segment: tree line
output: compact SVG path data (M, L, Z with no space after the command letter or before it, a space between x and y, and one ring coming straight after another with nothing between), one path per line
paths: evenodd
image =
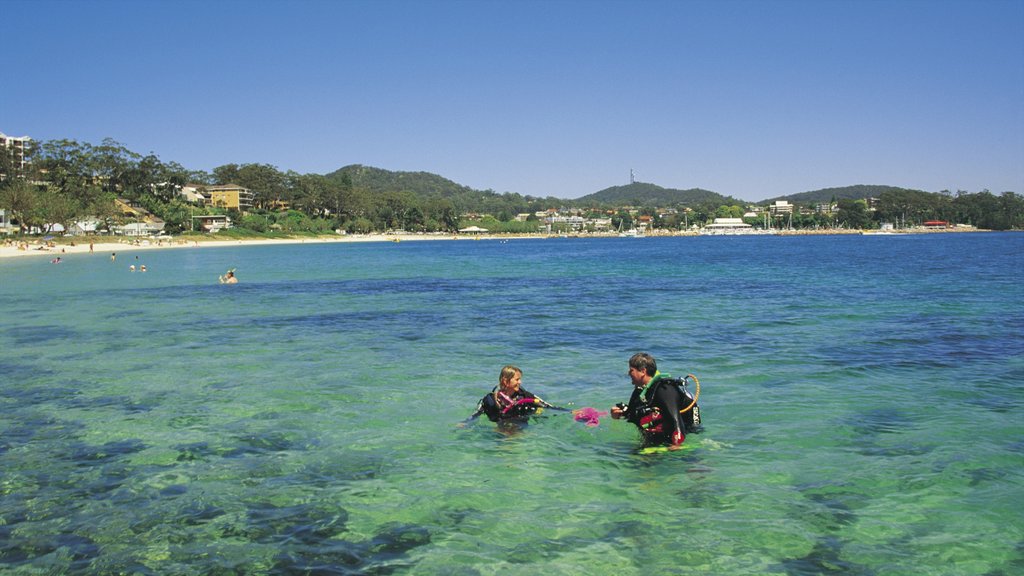
M438 201L415 206L400 193L372 196L344 178L331 179L321 175L283 172L267 164L229 164L215 168L212 172L190 170L174 162L164 162L152 154L143 156L108 138L98 146L67 139L30 143L24 168L14 162L10 154L0 156L0 174L6 175L0 185L0 207L5 207L23 230L59 223L68 228L73 222L88 219L96 220L104 230L124 220L115 200L123 199L144 209L164 221L166 232L177 233L191 230L193 216L228 213L237 226L257 232L326 233L340 228L355 232L367 232L415 221L431 229L449 229L458 224L454 207ZM179 192L185 185L207 186L232 184L251 189L254 194L253 210L241 213L210 206L196 206L185 201Z
M845 199L837 201L836 222L848 228L875 228L884 221L899 226L917 226L929 221L942 221L954 224L972 225L978 228L996 230L1024 229L1024 197L1013 192L1005 192L998 196L986 190L976 193L968 193L964 191L932 193L909 190L890 190L880 194L873 206L874 210L869 212L866 200Z
M75 221L94 220L106 231L126 220L115 200L122 199L139 206L164 221L166 231L173 234L191 230L194 215L228 214L238 228L264 234L329 233L337 230L358 233L404 230L414 232L452 232L474 221L495 232L534 232L541 226L535 214L551 209L570 210L585 218L610 217L614 228L632 228L638 217L648 216L654 228L680 229L704 224L718 217L741 217L748 209L732 199L713 195L684 202L658 197L657 204L635 197L631 209L591 199L571 200L474 190L428 173L398 173L355 165L326 175L297 173L266 164L226 164L207 172L188 169L175 162L164 162L154 154L142 155L109 138L97 145L67 139L27 143L24 163L17 162L11 149L0 155L0 205L24 232L59 223L69 230ZM783 224L795 228L873 228L884 222L919 224L928 220L941 220L998 230L1024 229L1024 198L1014 193L932 193L890 188L879 195L872 211L864 199L837 199L833 211L797 211ZM253 209L240 213L212 206L194 206L178 193L187 184L205 186L232 184L246 187L254 193ZM526 222L517 221L517 214L530 214Z

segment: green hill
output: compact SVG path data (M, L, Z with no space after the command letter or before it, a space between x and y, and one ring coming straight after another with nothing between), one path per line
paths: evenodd
M764 204L772 203L777 200L785 200L795 204L809 204L826 203L835 200L849 199L854 200L879 197L886 192L919 192L921 191L883 185L854 185L852 186L829 188L772 198L759 203Z
M489 211L505 205L524 211L527 205L539 204L548 207L567 205L584 207L598 205L625 206L652 206L745 205L753 203L699 188L683 189L666 188L650 183L636 182L626 185L614 186L571 200L552 198L542 199L522 196L516 193L499 194L491 190L475 190L433 173L421 172L391 171L362 165L353 164L324 175L328 179L340 182L350 181L352 186L376 196L394 193L410 193L422 199L448 199L462 211ZM757 203L762 205L781 200L804 205L830 202L834 200L876 198L887 192L921 192L887 185L855 185L810 191L771 198Z
M422 172L414 172L392 171L360 165L350 165L325 175L326 178L337 181L342 181L347 177L355 187L374 193L399 192L409 192L422 197L450 197L477 192L472 189L432 173Z
M684 190L664 188L650 183L635 182L628 185L610 187L575 200L574 202L581 205L598 203L611 205L652 206L696 205L710 203L718 205L739 204L744 202L707 190L696 188Z
M350 182L352 189L358 193L378 198L395 194L412 197L436 205L449 205L458 213L470 212L511 215L565 205L566 201L553 198L543 198L525 197L516 193L497 193L492 190L476 190L432 173L391 171L360 165L349 165L324 176L347 187Z

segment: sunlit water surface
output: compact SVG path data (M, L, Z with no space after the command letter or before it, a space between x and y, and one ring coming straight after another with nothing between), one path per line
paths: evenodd
M1024 524L1018 507L1024 499L1024 235L1020 234L943 234L914 236L579 239L288 245L184 249L70 256L57 266L42 257L0 260L0 573L267 574L1019 574L1024 572ZM706 430L675 453L641 454L631 425L606 419L589 428L565 413L548 411L520 430L498 430L486 420L459 427L508 362L524 369L524 387L559 405L604 408L628 398L627 358L640 349L654 353L663 372L698 375ZM216 277L236 266L240 284L219 286ZM129 264L147 264L147 273L128 272Z

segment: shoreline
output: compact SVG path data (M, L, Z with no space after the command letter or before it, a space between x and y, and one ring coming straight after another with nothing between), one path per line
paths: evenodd
M206 238L192 239L177 238L160 240L145 239L131 240L121 236L118 241L88 242L46 242L38 238L32 241L20 240L0 245L0 261L10 258L36 256L48 256L52 259L76 254L132 252L142 250L197 249L213 247L316 243L344 243L426 241L520 240L558 238L619 238L619 234L543 234L477 235L472 236L447 234L379 234L265 239L261 238L221 239ZM989 232L978 228L928 229L926 228L894 231L856 230L793 230L776 232L770 235L785 236L836 235L897 235L947 233ZM643 237L694 237L702 235L695 232L671 232L667 233L653 233ZM717 234L709 236L740 236L749 234Z
M138 242L121 237L116 241L112 239L100 242L86 240L72 243L52 242L46 243L39 239L29 242L27 248L19 248L18 245L28 241L18 241L0 246L0 261L7 258L35 256L63 257L67 255L96 253L107 254L145 250L196 249L215 247L313 243L351 243L374 242L394 242L397 237L403 240L421 240L454 239L450 236L395 236L379 234L351 236L326 236L302 238L275 238L271 239L257 238L223 239L203 238L199 239L187 238L178 238L158 240L140 238Z

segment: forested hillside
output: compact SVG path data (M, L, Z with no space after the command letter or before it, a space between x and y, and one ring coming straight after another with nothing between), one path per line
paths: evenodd
M459 184L435 174L424 172L412 172L392 171L355 164L344 167L325 175L328 179L341 183L349 180L353 185L372 193L395 192L411 192L422 197L440 197L449 198L475 191L470 188Z
M697 188L683 190L664 188L655 184L636 182L628 185L610 187L582 197L574 201L579 205L598 204L604 204L616 206L664 206L712 204L717 205L724 205L738 204L743 202L714 192Z
M855 185L851 186L829 188L776 197L761 202L760 204L773 203L778 200L784 200L794 204L813 204L826 203L845 199L850 200L856 200L881 197L883 193L902 192L921 192L916 190L911 190L892 186L880 185Z
M325 178L343 187L349 187L377 197L387 194L410 194L422 201L447 200L458 212L507 213L514 213L556 207L563 201L555 198L539 198L512 193L499 194L491 190L476 190L435 174L423 172L392 171L355 164L347 166L326 175Z

